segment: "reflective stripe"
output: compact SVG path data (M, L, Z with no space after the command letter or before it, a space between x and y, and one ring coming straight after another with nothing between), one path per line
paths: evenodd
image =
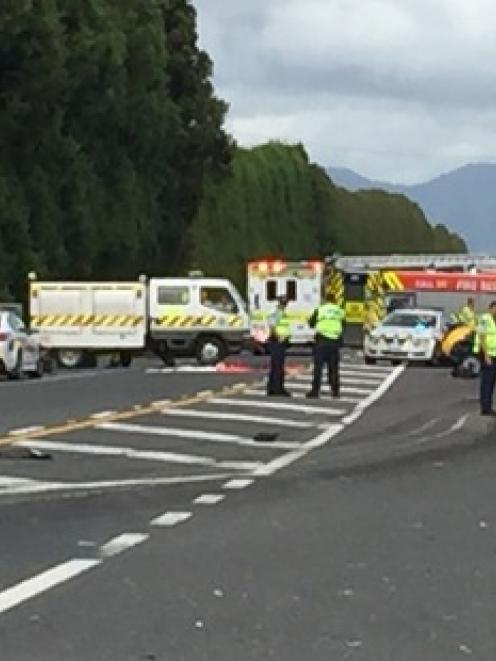
M203 327L201 328L224 327L232 329L237 328L243 328L244 324L244 318L240 315L228 315L224 316L208 315L187 315L169 314L160 318L155 321L155 326L166 328L175 328L182 329Z
M481 316L478 330L474 344L474 352L477 353L481 350L481 336L485 336L485 348L489 356L496 356L496 322L490 313L486 313Z
M35 315L30 317L30 325L34 328L46 328L55 327L59 328L68 327L87 327L91 326L106 327L118 327L122 328L129 327L137 327L145 322L144 316L135 315L72 315L57 314L55 315Z
M317 316L316 331L319 334L329 339L337 339L342 335L344 312L342 308L337 305L329 303L326 303L318 308Z

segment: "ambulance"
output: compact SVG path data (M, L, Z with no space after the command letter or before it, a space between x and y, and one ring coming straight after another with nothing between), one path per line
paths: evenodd
M308 320L312 313L321 304L325 264L322 260L288 261L277 259L263 259L249 262L247 268L247 286L250 317L251 337L255 344L263 344L269 336L269 317L276 309L279 299L283 296L288 302L286 312L290 321L290 343L302 346L313 341L314 331L308 326Z
M96 365L98 354L112 354L123 367L129 367L134 356L150 350L165 360L171 356L195 357L201 365L214 365L229 354L238 353L249 339L249 322L245 304L240 294L229 280L218 278L207 278L197 273L184 278L152 278L140 277L138 281L120 282L41 282L33 272L29 279L29 302L30 328L43 332L44 342L61 365L67 368Z

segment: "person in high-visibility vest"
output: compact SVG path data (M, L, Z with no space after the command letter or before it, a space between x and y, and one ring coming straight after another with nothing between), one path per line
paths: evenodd
M323 367L327 364L328 372L328 378L333 397L339 397L340 386L339 371L340 350L343 331L343 322L345 315L344 309L337 305L335 297L330 293L326 296L326 302L317 308L309 319L309 324L315 331L314 360L312 389L306 394L307 398L318 398L320 393Z
M267 387L267 394L270 396L281 396L288 397L292 395L284 387L286 350L289 344L290 334L290 321L286 313L287 301L286 297L280 297L276 311L268 319L270 331L267 347L271 358Z
M493 408L493 397L496 381L496 301L493 301L490 305L487 313L481 315L479 322L476 341L475 351L479 351L481 358L480 406L482 415L496 415L496 413Z
M460 323L464 325L469 326L475 329L477 325L477 315L475 309L475 301L473 298L469 297L466 304L454 315L453 314L453 319L456 323Z

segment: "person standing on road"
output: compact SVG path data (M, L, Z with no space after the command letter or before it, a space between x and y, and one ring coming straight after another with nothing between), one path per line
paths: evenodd
M482 415L496 415L496 413L493 408L493 395L496 382L496 300L490 304L488 312L482 315L479 322L475 351L480 352L481 360L480 404Z
M315 329L314 361L312 390L306 394L306 398L319 398L321 385L323 366L327 364L329 385L331 389L333 397L338 398L340 393L339 364L343 330L344 310L336 302L335 296L329 292L326 297L326 302L314 311L309 320L310 327Z
M277 309L269 318L270 335L267 344L268 350L271 358L269 376L268 375L267 394L270 396L282 396L289 397L290 393L284 387L286 351L289 343L290 333L290 324L289 319L286 313L287 301L285 297L279 298Z
M475 301L473 297L469 297L465 305L454 316L455 321L464 325L471 327L475 329L477 324L477 317L475 309Z

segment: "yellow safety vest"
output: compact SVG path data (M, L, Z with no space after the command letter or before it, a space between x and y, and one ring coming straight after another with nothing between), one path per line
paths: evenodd
M335 304L327 303L319 306L317 313L317 320L315 329L318 334L326 338L335 340L341 337L343 330L343 319L345 314L342 308Z
M478 331L475 340L473 349L474 353L479 353L481 349L481 336L485 336L485 342L486 350L489 356L496 357L496 322L490 313L486 313L481 316Z
M288 315L284 312L278 310L272 315L270 320L273 331L277 338L283 341L289 339L291 333L290 330L290 319Z
M459 312L457 316L459 321L464 324L475 327L477 322L477 317L475 311L467 305L462 308Z

